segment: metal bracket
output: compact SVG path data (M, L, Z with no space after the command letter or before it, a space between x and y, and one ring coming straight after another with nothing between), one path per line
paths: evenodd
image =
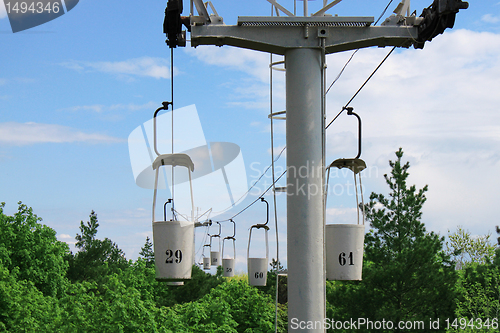
M410 0L402 0L398 5L393 12L394 14L388 17L381 25L384 26L417 26L421 24L424 19L420 17L416 17L416 13L410 14Z
M211 1L205 3L201 0L191 0L191 3L194 4L198 13L198 16L195 16L191 11L190 20L190 26L197 25L206 25L210 24L219 25L225 24L223 22L223 18L219 16L214 6ZM208 5L213 13L214 14L209 14L207 9Z
M343 0L336 0L325 6L320 10L312 15L313 16L324 16L326 11L328 10Z
M289 11L281 5L274 0L266 0L270 3L274 6L275 6L275 8L280 10L284 13L289 16L295 16L294 14Z
M394 11L394 15L395 14L399 16L404 16L405 11L407 14L405 15L410 16L410 0L402 0L398 5Z

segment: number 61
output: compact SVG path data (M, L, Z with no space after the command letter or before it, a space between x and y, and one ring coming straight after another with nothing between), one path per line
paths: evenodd
M339 255L339 263L341 266L345 266L347 262L346 257L346 253L342 252ZM349 265L354 265L353 260L353 252L350 252L347 258L348 260L349 258Z

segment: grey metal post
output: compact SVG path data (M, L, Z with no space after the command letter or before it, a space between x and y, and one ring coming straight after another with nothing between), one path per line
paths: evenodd
M321 82L322 60L321 49L298 48L288 50L285 54L286 76L286 101L287 119L286 123L287 161L287 208L288 306L289 329L298 328L293 332L324 332L322 326L325 315L325 291L323 199L324 169L323 145L324 129L321 103L322 99ZM310 322L314 323L315 329L306 328Z

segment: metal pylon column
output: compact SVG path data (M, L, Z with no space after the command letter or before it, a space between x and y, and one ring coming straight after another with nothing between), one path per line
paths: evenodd
M325 332L322 326L325 316L325 279L324 256L324 214L323 205L324 163L323 148L324 128L322 106L321 74L322 68L322 49L298 48L288 50L285 54L286 76L286 114L287 172L287 223L288 303L288 312L289 328L298 328L293 332ZM322 324L312 329L308 328L310 322Z

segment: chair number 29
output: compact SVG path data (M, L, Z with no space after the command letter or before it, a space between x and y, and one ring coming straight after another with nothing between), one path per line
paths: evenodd
M346 253L343 252L339 254L339 263L341 266L345 266L347 263L347 259L349 260L349 265L354 265L353 260L353 252L350 252L346 259Z
M174 257L175 259L175 263L181 263L182 259L182 251L180 250L176 250L175 252L169 249L166 251L167 258L165 262L168 264L169 263L174 263Z

